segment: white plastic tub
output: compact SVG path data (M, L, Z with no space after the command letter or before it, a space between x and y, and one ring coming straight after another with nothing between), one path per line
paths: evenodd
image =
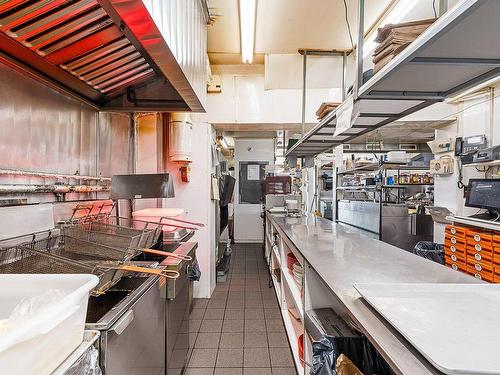
M132 213L133 218L137 220L152 222L159 222L161 218L170 218L181 219L184 215L185 210L181 208L150 208L138 210ZM168 232L173 231L177 229L177 227L164 225L163 224L162 228L164 232ZM164 223L176 224L175 222L169 221L165 219L161 222ZM182 226L189 226L189 224L177 223Z
M0 335L0 373L5 374L41 375L49 374L55 369L80 345L83 340L84 329L89 293L98 283L98 278L93 275L81 274L69 275L52 274L48 275L5 274L0 276L0 319L8 319L15 307L23 300L38 296L49 290L60 290L65 293L62 297L20 323L7 333Z

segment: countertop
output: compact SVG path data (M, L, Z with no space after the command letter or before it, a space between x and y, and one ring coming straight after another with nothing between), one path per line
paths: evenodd
M478 283L482 282L473 277L420 257L374 238L372 234L348 225L336 223L314 216L291 218L266 213L286 243L300 252L310 266L315 270L326 285L342 304L353 321L373 343L392 367L396 373L416 375L423 374L441 374L396 331L362 299L353 286L354 283Z

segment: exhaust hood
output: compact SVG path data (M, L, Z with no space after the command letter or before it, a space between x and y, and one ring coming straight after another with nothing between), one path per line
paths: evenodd
M188 111L203 112L204 108L145 6L142 0L0 0L0 61L36 79L53 88L87 103L100 110L119 111Z

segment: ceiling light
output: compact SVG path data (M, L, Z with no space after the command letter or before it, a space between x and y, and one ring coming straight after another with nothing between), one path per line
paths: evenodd
M500 82L500 75L498 75L493 78L475 86L455 96L448 99L447 100L448 103L452 103L464 98L465 97L475 93L487 87L496 85L496 84Z
M257 0L239 0L239 7L240 29L241 51L243 63L247 63L251 64L253 60L255 37L256 10L257 6Z

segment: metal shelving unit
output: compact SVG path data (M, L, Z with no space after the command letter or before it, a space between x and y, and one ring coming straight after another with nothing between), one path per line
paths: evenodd
M500 74L500 40L496 32L500 10L500 0L463 0L438 19L410 45L365 83L361 84L363 71L361 58L357 60L357 78L354 86L354 93L345 99L343 104L352 99L354 103L353 108L352 127L338 135L334 135L337 123L337 115L342 105L330 113L286 152L286 156L309 156L318 154L339 144L347 143L358 136L436 103L488 80ZM359 0L360 20L364 19L364 0ZM363 38L358 38L358 49L363 51ZM359 35L364 35L363 22L359 22Z
M383 162L379 164L374 163L357 167L344 171L338 171L336 180L337 182L336 190L344 196L344 192L355 194L360 193L366 193L367 197L363 199L353 196L352 199L345 198L339 199L339 195L336 193L335 202L335 222L343 222L339 217L339 201L360 202L371 202L371 207L375 202L378 206L378 231L369 229L366 229L378 235L382 241L383 213L383 205L392 204L398 205L402 203L402 199L401 192L412 187L420 187L433 186L433 183L408 183L400 184L400 171L429 171L429 166L414 166L397 163ZM387 171L396 171L397 173L394 177L397 183L393 185L380 184L372 185L337 186L346 175L364 174L378 174L384 181L387 176ZM387 199L391 190L397 190L396 201L392 202Z

